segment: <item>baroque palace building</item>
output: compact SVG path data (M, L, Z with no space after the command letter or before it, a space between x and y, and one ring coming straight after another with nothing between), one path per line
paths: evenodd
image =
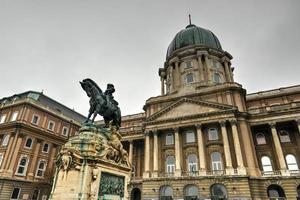
M161 79L161 96L148 98L144 106L144 113L137 114L123 117L121 130L124 142L129 152L129 158L132 165L132 176L129 192L132 200L145 199L149 200L190 199L222 199L247 200L286 199L290 200L300 198L300 86L294 86L248 94L242 86L234 81L233 70L231 66L232 55L223 50L218 39L211 31L189 24L186 28L177 33L168 48L164 67L159 69L159 75Z
M0 200L15 200L19 199L26 200L47 200L51 190L51 185L55 169L55 159L61 145L65 143L69 137L75 135L85 117L50 98L42 93L30 91L21 94L17 94L0 100Z
M168 48L164 67L159 69L159 75L161 79L161 96L148 98L144 106L144 113L122 116L122 126L120 130L123 137L123 143L129 154L129 159L132 164L131 180L128 186L128 192L131 200L212 199L250 200L285 199L290 200L300 198L300 86L293 86L249 94L241 85L235 82L231 65L232 56L222 49L220 42L211 31L189 24L186 28L177 33ZM55 168L55 158L60 146L66 142L70 136L75 135L85 117L39 92L26 92L0 100L0 199L31 199L46 200L50 193L52 180Z

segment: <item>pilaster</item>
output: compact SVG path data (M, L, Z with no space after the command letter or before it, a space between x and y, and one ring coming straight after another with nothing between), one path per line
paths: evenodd
M202 126L201 124L197 124L196 126L197 132L197 136L198 148L199 164L200 166L199 171L199 175L205 175L206 171L206 163L205 152L203 138Z
M179 129L177 126L175 129L174 127L175 143L175 160L176 158L175 166L176 170L175 168L175 176L181 176L181 153L180 142L179 133Z
M228 138L226 126L226 121L220 121L222 136L223 140L223 144L225 156L226 170L226 174L230 174L229 175L233 174L232 162L230 150Z
M149 178L150 176L150 133L151 132L147 131L145 133L145 143L144 160L144 169L143 178Z

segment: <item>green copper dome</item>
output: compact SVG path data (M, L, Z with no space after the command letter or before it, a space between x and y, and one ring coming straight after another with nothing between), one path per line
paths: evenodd
M206 29L190 24L184 29L177 33L176 35L170 44L168 48L167 55L168 58L174 51L187 46L194 45L201 45L217 49L222 50L221 44L220 43L217 37L210 31Z

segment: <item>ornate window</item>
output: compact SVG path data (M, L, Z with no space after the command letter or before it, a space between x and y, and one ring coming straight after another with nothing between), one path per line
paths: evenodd
M216 83L221 83L221 78L220 74L216 73L214 73L213 76L213 82Z
M39 177L43 177L44 175L44 173L46 169L46 162L42 160L40 160L37 167L36 176Z
M194 81L194 77L192 73L190 73L186 75L185 79L187 84L195 82Z
M26 142L25 143L25 147L27 148L31 148L32 146L33 140L31 138L27 138Z
M49 121L48 126L48 130L53 131L55 126L55 123L53 121Z
M171 200L173 195L173 189L169 186L162 186L160 189L160 200Z
M212 199L227 199L227 191L224 185L220 184L215 184L211 186L211 195Z
M214 171L223 170L222 158L221 153L217 152L213 152L211 155L212 169Z
M194 185L187 185L184 190L185 195L185 199L188 200L197 200L198 198L198 188Z
M18 200L20 195L21 189L19 188L14 188L12 192L10 200Z
M33 115L31 123L35 125L38 125L40 117L37 115Z
M214 140L218 140L219 139L218 136L218 132L217 128L209 128L208 131L208 137L210 141Z
M62 132L63 137L64 136L68 136L69 132L69 131L68 127L63 127Z
M265 135L262 133L257 133L256 135L256 139L257 145L267 144L266 143Z
M197 156L196 154L192 154L188 155L188 171L190 172L194 172L198 171Z
M173 156L168 156L166 159L166 167L167 173L169 173L173 174L175 171L175 157Z
M26 156L22 156L24 157L20 157L22 158L20 159L16 174L19 175L25 175L26 173L28 162L28 158Z
M286 158L286 162L289 170L299 170L297 162L295 156L291 154L287 154L285 158Z
M283 190L280 186L276 185L270 185L267 190L268 196L271 199L280 199L277 197L280 197L285 198L285 194Z
M0 124L4 123L6 118L6 114L4 114L0 116Z
M11 121L16 121L16 120L18 116L18 111L14 111L16 112L13 112L11 119Z
M264 156L261 158L261 162L262 166L264 172L269 172L273 171L273 170L270 158L268 156Z
M47 153L49 152L49 144L48 143L44 143L43 147L42 152Z
M172 133L168 133L166 136L166 145L173 145L174 143L174 138Z
M195 133L192 131L187 131L186 134L186 143L194 143L195 141Z
M283 144L284 143L292 141L290 139L289 133L287 131L281 130L279 133L280 140Z
M2 143L2 147L6 147L8 145L9 139L9 134L5 134L3 137Z

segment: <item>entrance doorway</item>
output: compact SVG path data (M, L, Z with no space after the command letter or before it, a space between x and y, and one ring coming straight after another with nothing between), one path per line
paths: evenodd
M131 200L141 200L141 192L139 188L134 188L131 193Z

